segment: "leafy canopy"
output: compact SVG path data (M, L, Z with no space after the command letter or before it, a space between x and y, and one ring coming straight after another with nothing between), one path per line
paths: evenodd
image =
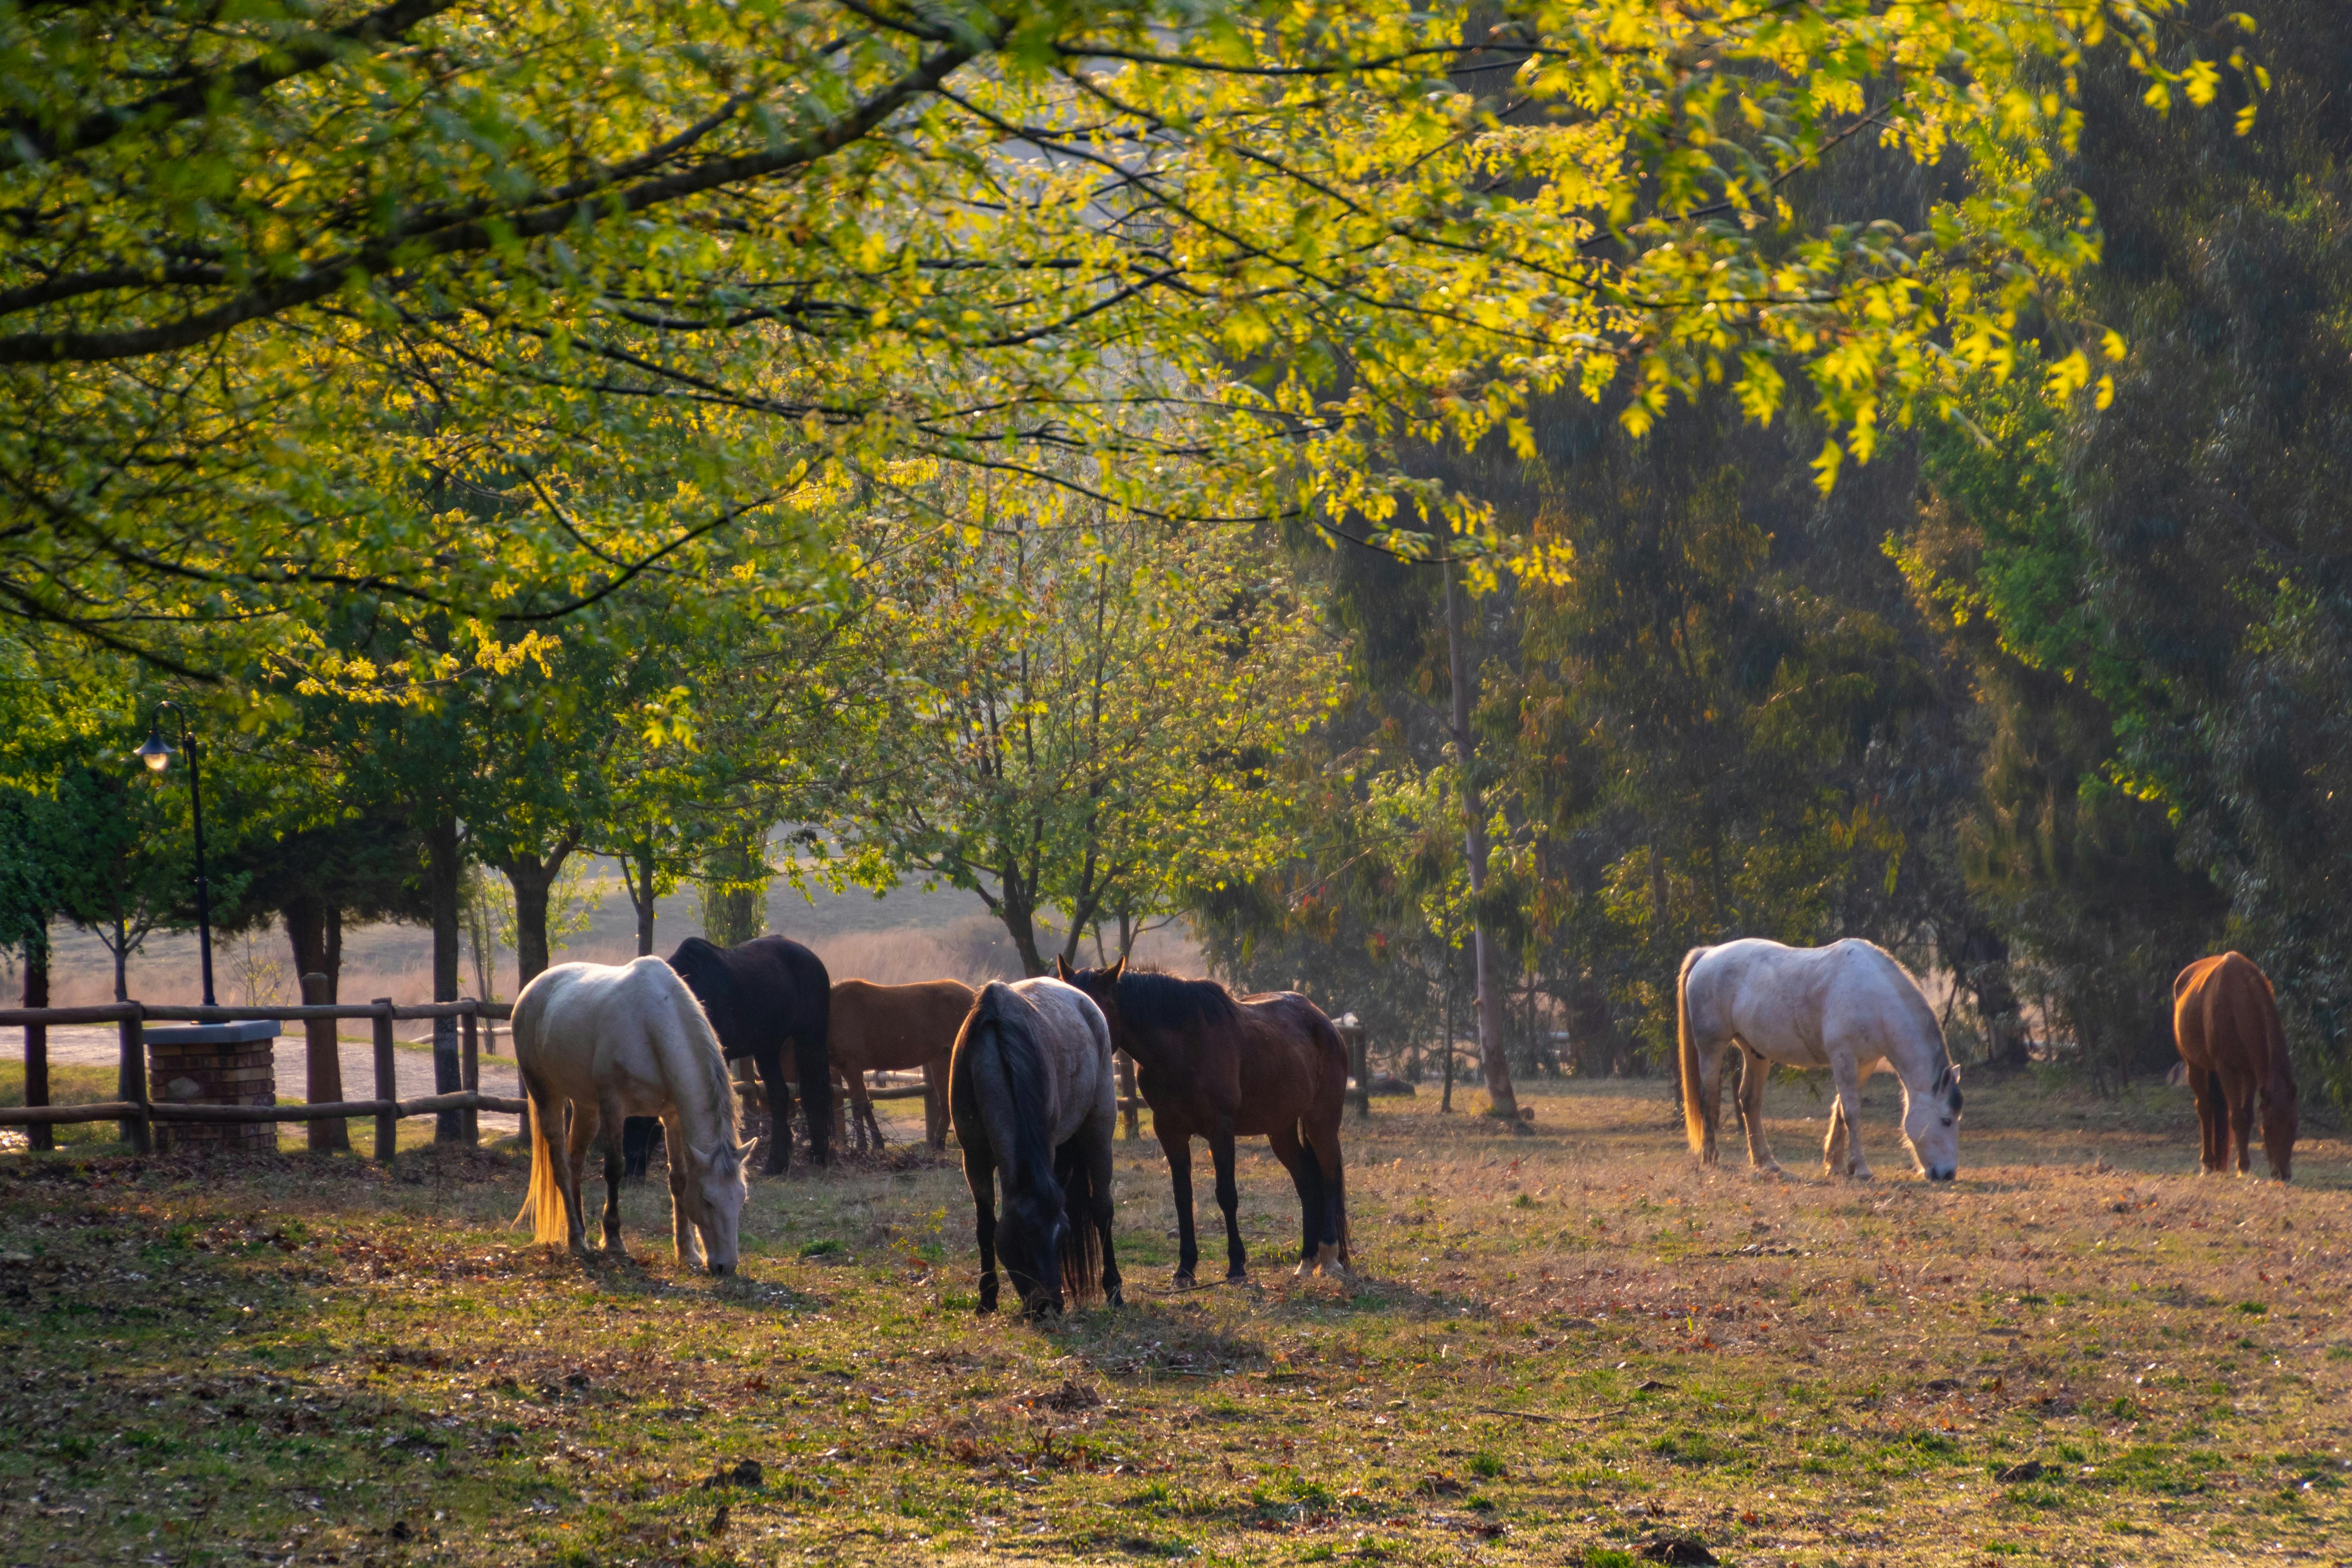
M357 689L378 672L338 667L312 631L336 595L474 618L495 651L654 574L795 592L833 571L830 497L907 458L1043 477L1136 512L1188 519L1297 514L1418 549L1435 530L1503 545L1474 501L1409 479L1393 453L1403 439L1526 437L1523 400L1544 388L1627 391L1637 426L1683 392L1727 382L1753 417L1771 417L1803 386L1826 430L1822 481L1977 367L2007 368L2021 310L2096 253L2089 210L2042 178L2074 133L2074 71L2084 49L2119 39L2158 101L2212 95L2217 66L2160 64L2155 44L2180 0L1759 5L1753 0L1549 0L1489 28L1465 5L838 0L394 0L377 8L310 0L0 5L0 613L206 676L270 667ZM1780 190L1836 143L1859 135L1996 172L1911 235L1870 223L1802 228ZM2053 392L2090 384L2089 352L2052 363ZM1545 571L1541 553L1514 545L1480 560Z

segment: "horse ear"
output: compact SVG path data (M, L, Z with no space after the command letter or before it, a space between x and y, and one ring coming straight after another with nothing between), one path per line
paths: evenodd
M1056 976L1065 983L1070 982L1074 976L1074 972L1066 955L1057 954L1055 960Z
M1109 978L1115 984L1122 977L1127 962L1126 954L1122 954L1120 958L1114 963L1109 971Z

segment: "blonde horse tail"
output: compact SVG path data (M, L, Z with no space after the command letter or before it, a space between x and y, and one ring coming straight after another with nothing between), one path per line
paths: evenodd
M569 1240L569 1223L563 1195L555 1173L554 1156L546 1133L549 1121L557 1110L531 1089L527 1079L523 1086L531 1110L530 1174L527 1195L514 1223L519 1226L528 1220L533 1224L535 1242L562 1245Z
M1691 1025L1688 990L1691 970L1707 950L1702 947L1690 950L1683 962L1677 977L1677 1016L1680 1079L1687 1139L1692 1153L1704 1154L1706 1129L1701 1093L1699 1057Z
M535 1086L529 1064L539 1045L539 1026L545 999L536 983L518 997L512 1018L518 1079L530 1110L530 1173L525 1199L512 1224L532 1223L535 1242L562 1244L569 1241L569 1218L548 1134L550 1116L560 1115L562 1110Z

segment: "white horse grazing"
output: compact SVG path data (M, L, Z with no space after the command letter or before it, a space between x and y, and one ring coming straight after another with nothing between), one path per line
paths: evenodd
M1765 1142L1761 1116L1762 1090L1772 1064L1829 1068L1837 1090L1823 1152L1826 1170L1866 1180L1872 1174L1859 1147L1859 1086L1883 1061L1892 1067L1904 1086L1904 1136L1920 1172L1932 1181L1951 1180L1957 1171L1959 1069L1949 1062L1935 1014L1910 974L1889 953L1869 942L1851 938L1820 949L1797 949L1762 939L1746 939L1687 953L1677 984L1683 1100L1690 1146L1705 1163L1716 1163L1722 1062L1727 1049L1737 1045L1744 1052L1738 1110L1755 1168L1779 1171Z
M692 992L665 961L648 955L619 967L577 963L551 967L528 984L514 1005L512 1023L517 1067L532 1108L530 1193L516 1220L532 1219L540 1243L567 1242L573 1253L586 1253L583 1186L585 1152L601 1129L607 1129L603 1249L620 1255L619 1194L623 1170L620 1129L627 1116L659 1116L667 1131L677 1256L688 1267L700 1267L706 1252L712 1274L731 1274L737 1263L739 1223L747 1186L733 1087L717 1038ZM565 1128L569 1128L560 1157L551 1149L551 1137Z

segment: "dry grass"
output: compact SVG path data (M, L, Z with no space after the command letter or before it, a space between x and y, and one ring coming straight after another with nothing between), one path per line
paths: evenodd
M585 1268L524 1246L506 1228L521 1181L504 1153L421 1150L389 1174L359 1161L289 1158L242 1170L69 1156L0 1160L0 1338L16 1382L0 1445L0 1531L10 1562L586 1563L985 1560L1623 1563L1663 1536L1689 1536L1738 1564L2200 1563L2251 1555L2333 1559L2352 1538L2347 1427L2352 1173L2340 1138L2309 1140L2297 1186L2195 1179L2185 1095L2116 1109L2051 1098L2027 1081L1971 1094L1961 1181L1932 1189L1903 1173L1885 1084L1869 1096L1873 1186L1820 1180L1801 1086L1775 1091L1786 1184L1691 1168L1663 1085L1594 1085L1535 1095L1538 1132L1513 1139L1487 1120L1388 1100L1350 1136L1358 1285L1290 1278L1295 1205L1279 1168L1255 1152L1241 1173L1256 1282L1171 1295L1169 1196L1156 1148L1122 1144L1120 1249L1132 1304L1046 1327L973 1318L970 1210L954 1164L919 1153L754 1188L742 1280L683 1277L668 1260L658 1188L628 1195L631 1265Z

